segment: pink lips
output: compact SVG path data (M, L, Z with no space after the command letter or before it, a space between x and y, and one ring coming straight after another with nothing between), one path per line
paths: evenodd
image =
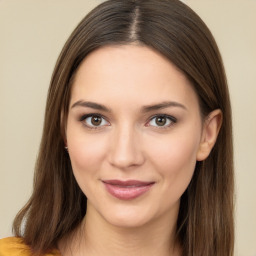
M135 180L122 181L120 180L103 180L103 182L108 192L113 196L119 199L124 200L130 200L138 197L147 192L154 184L154 182L146 182Z

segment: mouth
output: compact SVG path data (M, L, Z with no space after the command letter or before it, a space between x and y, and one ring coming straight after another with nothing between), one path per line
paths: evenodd
M150 190L151 188L155 183L156 182L148 182L136 180L129 180L125 181L117 180L102 180L103 184L104 184L107 191L113 196L121 200L131 200L136 198L142 195Z

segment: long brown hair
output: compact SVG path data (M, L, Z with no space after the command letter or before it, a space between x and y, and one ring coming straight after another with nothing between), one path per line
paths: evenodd
M223 112L223 122L215 145L209 157L204 161L197 163L193 177L190 184L181 199L177 230L177 236L183 249L183 256L233 256L234 238L233 215L233 159L231 113L229 96L225 74L220 53L213 37L206 25L189 7L177 0L109 0L98 6L85 17L70 36L61 53L54 70L48 94L43 133L39 154L35 169L34 184L34 190L30 199L23 209L17 215L13 225L15 234L23 237L25 241L38 255L56 247L58 241L77 227L86 213L86 197L80 189L73 175L69 157L64 148L65 129L72 82L78 68L82 61L89 53L98 48L105 45L137 43L153 48L166 57L184 73L190 81L198 95L202 117L205 118L212 110L219 109Z

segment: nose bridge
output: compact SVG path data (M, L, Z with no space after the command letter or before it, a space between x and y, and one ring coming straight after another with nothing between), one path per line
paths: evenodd
M125 123L121 125L120 125L113 130L113 135L111 143L110 158L111 164L114 165L119 168L125 168L142 164L144 160L142 152L142 150L140 142L140 133L135 127L130 124L126 123Z

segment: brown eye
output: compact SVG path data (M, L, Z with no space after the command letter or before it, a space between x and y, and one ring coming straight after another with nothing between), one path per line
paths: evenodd
M161 128L161 127L164 128L168 127L172 125L177 122L177 119L175 117L167 115L156 115L158 116L154 116L148 123L147 126L151 126Z
M80 120L86 126L89 128L100 128L104 126L109 126L110 124L106 119L99 115L94 114L90 114L81 117Z
M156 121L155 121L158 126L164 126L166 123L167 122L166 117L164 117L158 116L160 117L156 117Z
M100 125L102 121L102 117L98 116L92 116L91 118L91 122L93 126L99 126Z

